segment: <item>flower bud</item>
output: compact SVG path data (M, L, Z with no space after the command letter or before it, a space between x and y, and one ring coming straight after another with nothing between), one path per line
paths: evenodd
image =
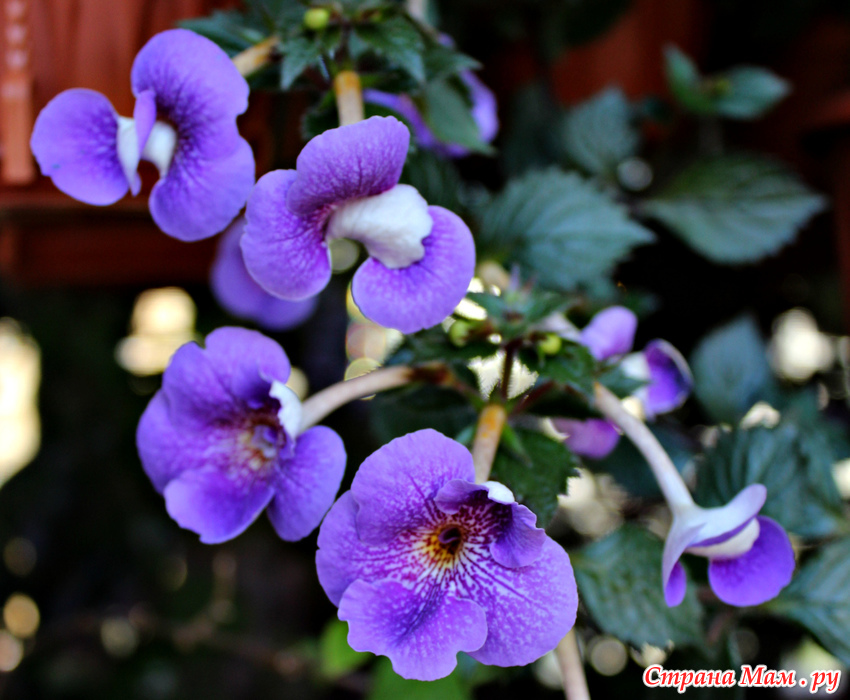
M449 329L448 334L450 342L457 347L462 347L466 345L470 335L471 329L471 324L462 320L456 320Z
M329 10L323 7L315 7L307 10L304 15L303 22L306 27L313 31L319 31L327 27L330 18L330 14Z
M562 341L561 337L554 333L547 333L544 339L538 342L537 346L542 353L546 355L555 355L562 349Z

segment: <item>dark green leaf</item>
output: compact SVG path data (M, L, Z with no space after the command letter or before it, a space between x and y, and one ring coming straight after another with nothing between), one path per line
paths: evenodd
M702 609L697 599L694 586L689 587L682 605L672 608L668 607L664 600L661 578L662 542L642 529L632 525L626 524L609 536L584 548L571 556L581 599L595 621L602 630L638 648L646 643L662 647L671 642L677 645L700 644L702 640Z
M695 395L707 413L713 420L735 425L758 400L770 400L775 391L775 385L767 358L767 349L751 316L742 316L725 325L713 330L701 340L692 354L690 362L695 381Z
M347 642L348 628L347 623L334 618L326 626L319 640L320 660L320 670L323 676L334 679L345 675L366 663L373 656L368 653L354 651Z
M597 381L619 397L624 398L631 396L648 383L646 381L629 376L622 369L619 364L607 369L601 374L596 377Z
M369 700L470 700L471 696L469 691L462 682L458 670L444 678L428 682L405 679L399 676L393 671L391 663L388 658L380 658L374 668L372 689L366 697Z
M323 43L317 38L310 38L303 36L296 36L286 41L283 46L284 58L281 73L281 85L282 89L288 89L303 72L312 65L318 62L325 50Z
M354 35L364 45L385 59L393 66L405 71L420 83L425 80L425 68L422 55L425 48L423 38L415 27L404 17L396 16L382 22L359 25L354 28ZM352 49L355 56L360 53L362 48L355 45Z
M450 47L435 41L428 46L423 55L424 64L426 76L429 81L437 80L454 75L462 71L479 68L480 64L474 59Z
M538 526L545 527L551 519L557 507L557 495L566 493L568 477L576 475L577 459L562 443L537 432L517 428L514 432L522 447L524 454L519 454L502 445L494 461L492 478L506 485L512 490L518 501L530 508L538 517Z
M790 422L783 422L773 429L759 427L722 434L714 448L706 453L698 472L698 487L694 496L699 504L708 507L726 504L742 489L752 483L763 483L767 489L767 500L762 512L778 521L789 531L808 537L823 537L847 527L842 512L842 502L832 474L834 456L824 435L805 430Z
M813 216L825 207L825 199L807 188L792 172L778 162L755 155L735 154L697 161L682 172L654 198L644 202L645 212L668 227L696 251L715 262L723 264L738 264L755 262L778 251L793 240L798 230Z
M589 397L593 395L593 388L594 376L597 368L595 360L585 346L565 340L561 350L557 355L536 357L529 352L523 353L523 359L530 368L544 378L552 380L561 385Z
M503 168L510 175L518 175L526 171L553 165L564 159L563 144L559 136L556 126L563 117L563 109L557 105L544 84L532 84L519 90L511 105L508 123L510 127L507 132L501 152Z
M632 123L633 111L623 92L618 88L608 88L587 101L575 107L566 115L562 127L562 135L565 151L570 160L591 174L614 177L618 165L627 158L635 154L639 146L639 133Z
M183 20L177 24L181 27L193 31L211 40L221 47L231 56L262 40L265 36L255 28L246 26L246 19L241 13L234 11L215 11L210 16Z
M493 147L481 141L479 128L471 113L471 105L461 87L453 81L447 80L429 82L422 93L422 116L437 139L443 143L460 145L472 151L488 154L493 152Z
M407 157L401 181L414 186L430 205L442 206L457 213L463 210L461 196L464 184L456 167L452 161L440 158L431 152L421 150Z
M790 92L790 85L767 69L743 65L732 68L728 72L708 77L702 77L692 60L675 47L668 47L665 53L667 76L671 91L682 106L697 114L722 116L732 119L748 120L760 117L770 110Z
M629 218L625 208L575 173L567 173L554 169L529 173L511 182L484 210L481 219L480 243L488 252L506 261L521 264L528 276L535 276L544 287L570 291L583 283L608 275L619 262L627 257L633 247L654 241L652 233Z
M850 664L850 578L850 538L845 538L828 545L806 563L777 598L766 606L771 612L782 615L796 621L809 629L826 649L846 664Z
M468 426L475 423L476 413L469 403L457 393L448 389L428 385L407 388L377 395L370 403L371 426L376 439L383 444L395 438L420 429L431 428L453 438Z

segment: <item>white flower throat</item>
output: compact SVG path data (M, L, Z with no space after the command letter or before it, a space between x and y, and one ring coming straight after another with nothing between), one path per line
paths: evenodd
M153 126L143 149L139 149L138 133L134 119L118 116L117 145L118 156L123 171L135 194L138 190L136 185L138 164L142 158L152 163L158 168L161 177L166 176L177 147L177 134L175 128L166 122L156 121Z

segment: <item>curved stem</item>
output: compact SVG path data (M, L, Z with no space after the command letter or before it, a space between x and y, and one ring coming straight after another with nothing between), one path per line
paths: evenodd
M563 687L567 700L591 700L576 635L575 628L572 628L556 647L555 653L561 670Z
M341 126L352 124L364 120L364 107L360 77L357 72L349 70L339 71L334 79L333 86Z
M626 410L619 398L600 384L595 383L595 400L598 410L621 429L646 459L658 483L665 498L674 514L686 508L692 507L694 503L690 493L681 476L670 458L653 434L644 423Z
M481 412L477 425L472 451L473 461L475 468L476 483L483 483L488 480L507 416L505 408L502 404L488 404Z
M303 402L300 433L318 423L335 410L353 400L366 397L376 393L408 384L412 380L413 370L406 366L393 366L377 369L367 374L332 385L313 395Z
M280 37L273 35L266 39L234 56L232 60L242 76L247 76L255 72L269 63L277 56L280 43Z

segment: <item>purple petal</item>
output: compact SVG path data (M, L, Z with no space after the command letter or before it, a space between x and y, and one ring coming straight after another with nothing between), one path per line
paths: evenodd
M249 274L245 265L240 244L240 240L244 230L245 220L240 217L224 232L218 246L217 253L211 272L211 287L214 295L221 306L232 315L254 321L260 325L271 330L286 330L302 323L314 313L318 303L318 297L293 302L280 299L269 294L259 286Z
M366 317L381 325L399 330L404 333L411 333L436 325L450 314L465 295L474 272L475 262L475 249L472 236L466 224L455 214L441 207L431 206L428 211L434 223L431 234L423 240L426 256L406 268L389 269L372 257L360 266L352 280L352 292L355 302Z
M298 176L288 193L286 203L291 211L301 216L308 216L329 205L351 199L380 194L398 183L407 155L410 135L406 126L393 117L373 117L364 121L326 131L312 139L299 154L296 166Z
M569 419L556 418L551 421L559 433L566 435L564 443L575 454L592 459L602 459L608 455L614 450L618 443L620 435L615 426L607 420L601 419L589 419L584 421Z
M50 177L58 189L76 199L93 205L109 205L121 199L128 192L128 183L118 157L117 146L118 116L108 99L100 93L84 89L73 89L61 93L51 100L38 116L32 134L30 145L43 174Z
M368 651L389 657L396 673L405 678L428 681L448 676L457 664L456 656L459 651L471 652L480 648L488 634L484 611L473 601L459 599L429 590L414 592L393 581L381 581L373 583L357 580L346 591L339 605L339 619L349 621L348 644L357 651Z
M157 117L157 110L154 90L148 89L141 92L137 95L133 116L138 139L139 151L140 156L144 147L147 142Z
M460 75L461 80L465 83L469 90L472 103L472 115L479 128L479 136L482 142L489 143L494 139L499 130L498 107L495 95L492 90L483 83L473 71L463 71Z
M131 74L133 93L138 96L144 91L150 89L155 93L158 111L176 126L181 136L186 133L207 135L223 123L233 124L237 116L247 110L249 90L247 83L226 53L212 41L186 29L174 29L159 33L147 42L135 58Z
M249 144L238 135L235 124L219 130L217 134L203 136L206 140L179 133L177 148L166 175L159 180L152 190L149 203L152 217L162 231L183 241L195 241L212 236L221 231L239 214L254 184L255 170L253 154Z
M637 326L637 318L633 312L624 307L614 306L605 309L596 314L582 331L580 342L586 346L597 360L604 360L611 357L627 353L632 347Z
M278 343L259 332L237 327L224 327L216 329L205 338L205 353L207 360L219 377L220 382L232 396L242 400L251 408L258 408L267 403L272 380L284 384L289 377L291 369L289 361L284 351Z
M298 436L295 447L295 454L292 459L282 462L273 482L275 494L268 511L271 522L282 539L289 541L299 540L311 533L319 524L333 502L338 490L345 470L346 454L342 439L332 430L323 426L316 426Z
M331 276L330 257L323 235L321 216L302 218L289 211L286 205L287 194L297 176L295 171L273 171L259 180L248 201L245 231L241 243L245 264L252 277L269 293L284 299L299 300L314 296L326 286Z
M184 472L165 487L164 494L168 513L180 526L198 533L202 542L209 544L224 542L240 534L254 521L272 498L273 492L270 486L261 480L252 481L234 480L217 471L191 471Z
M719 598L730 605L741 606L757 605L773 598L790 582L795 565L794 552L787 534L781 526L770 518L759 516L758 521L760 528L759 535L751 549L739 557L728 559L711 559L708 574L710 585Z
M671 344L662 340L654 340L647 345L643 352L650 370L650 383L641 390L645 411L649 417L669 412L682 405L689 395L693 387L693 379L686 360Z
M493 566L480 568L463 579L468 595L484 608L487 616L488 636L483 646L469 655L485 664L501 666L525 665L537 659L555 647L575 623L578 599L575 580L568 556L561 546L547 537L538 560L533 565L515 569Z
M684 600L687 584L686 574L681 564L677 561L673 567L669 578L664 587L664 593L665 601L668 607L676 607Z
M362 463L352 483L351 491L360 508L357 518L357 532L365 543L378 544L391 542L401 533L431 520L430 510L436 507L431 503L445 482L455 479L474 481L474 469L471 454L464 446L434 430L425 429L398 438L380 448Z

